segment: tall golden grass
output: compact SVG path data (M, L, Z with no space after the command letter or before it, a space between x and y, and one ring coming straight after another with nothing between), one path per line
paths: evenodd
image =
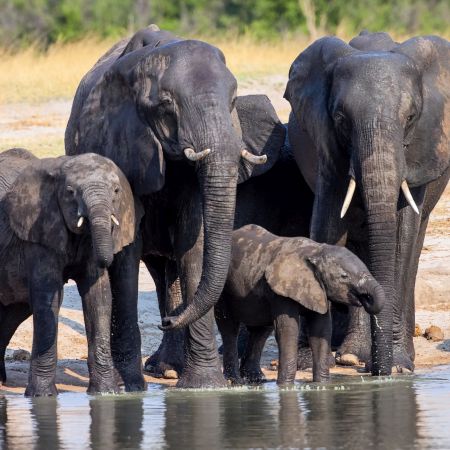
M19 102L26 102L35 103L57 98L72 98L82 76L89 70L99 57L113 45L115 41L101 41L91 38L87 38L81 41L65 44L55 44L43 53L32 47L17 53L11 53L5 50L0 50L0 104ZM291 62L308 43L306 39L297 39L291 38L277 42L257 42L249 38L209 39L209 41L220 48L224 53L231 71L240 79L244 79L268 74L283 73L287 74Z

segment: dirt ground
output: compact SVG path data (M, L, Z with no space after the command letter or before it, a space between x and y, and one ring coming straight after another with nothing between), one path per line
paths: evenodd
M438 342L431 342L422 337L415 338L416 366L422 368L442 364L450 364L450 235L450 185L432 214L420 261L416 292L416 321L424 331L431 324L439 326L443 331L445 340ZM70 110L71 102L64 100L57 100L37 105L20 104L0 105L0 151L16 146L26 147L42 156L52 156L63 153L63 134ZM75 285L71 283L66 286L59 327L57 383L60 391L85 391L88 382L86 362L87 349L81 304ZM141 328L143 356L148 356L157 348L162 333L156 327L159 319L154 284L144 267L141 267L139 290L139 323ZM32 324L31 318L21 325L9 345L6 364L8 381L0 390L5 393L23 393L26 384L29 362L12 360L13 351L19 349L31 350ZM241 83L240 94L264 92L270 97L281 119L286 122L290 106L282 97L286 80L285 76L270 76ZM337 368L332 370L332 374L361 375L361 368ZM273 341L268 344L269 353L265 355L265 365L276 353ZM311 372L298 372L298 379L311 379ZM276 372L266 369L266 376L270 379L276 378ZM148 382L162 382L157 379L147 376ZM173 385L176 381L168 381L164 384Z

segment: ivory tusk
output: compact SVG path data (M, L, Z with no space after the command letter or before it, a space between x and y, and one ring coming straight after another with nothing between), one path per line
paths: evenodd
M250 162L257 165L263 164L267 162L267 155L262 155L258 156L251 153L244 149L241 153L241 157Z
M184 148L184 153L187 159L194 162L199 161L206 157L211 151L211 149L206 149L198 153L196 153L194 149L190 148Z
M340 218L342 219L345 215L349 207L356 188L356 181L352 178L351 177L349 184L345 199L344 200L343 205L341 211Z
M406 180L404 180L401 185L401 188L404 195L407 201L412 208L416 214L419 214L419 211L417 206L414 200L407 184Z
M80 216L77 222L77 228L79 228L83 225L84 221L84 217L82 216Z
M118 219L113 215L111 215L111 219L114 224L118 226L120 225Z

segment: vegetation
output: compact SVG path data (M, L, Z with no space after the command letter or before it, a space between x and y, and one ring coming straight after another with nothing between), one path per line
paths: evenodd
M259 39L269 39L288 34L302 34L312 38L324 33L353 34L363 28L374 30L390 30L402 35L430 33L448 34L450 27L450 2L446 0L337 0L331 2L326 0L0 0L0 47L26 46L37 41L46 47L55 42L76 40L91 34L103 38L117 38L149 23L157 23L163 28L176 31L184 35L188 34L205 36L230 35L247 35Z

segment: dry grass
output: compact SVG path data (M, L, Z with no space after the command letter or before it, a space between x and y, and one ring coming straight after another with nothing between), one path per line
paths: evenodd
M42 53L31 47L21 52L13 54L0 50L0 104L19 102L35 103L56 98L69 98L73 96L81 78L92 66L95 62L114 42L104 41L100 42L93 39L86 39L79 42L64 45L58 44L53 45L46 53Z
M35 48L30 48L18 53L12 54L0 49L0 104L23 102L36 103L57 98L72 98L82 76L89 70L99 57L113 45L114 41L100 41L90 38L82 41L63 45L55 44L45 53L41 53ZM279 73L286 74L292 61L307 44L305 39L289 39L278 42L258 43L249 38L235 38L228 40L208 40L221 48L227 58L227 63L231 70L240 80L257 77L262 75Z
M19 147L25 148L40 158L53 157L64 155L64 138L62 134L60 135L51 134L45 135L46 134L39 136L15 138L0 138L0 152L10 148Z

